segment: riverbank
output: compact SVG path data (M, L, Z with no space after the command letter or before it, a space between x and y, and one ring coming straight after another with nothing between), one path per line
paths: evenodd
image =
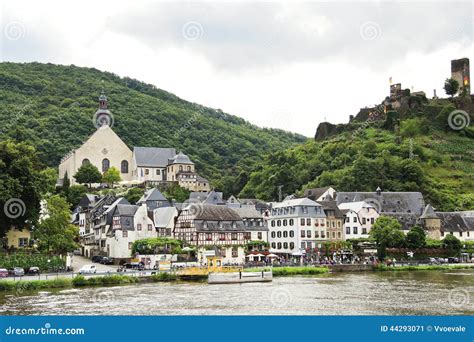
M474 269L474 265L417 265L395 266L387 266L383 264L380 264L374 267L375 271L417 271L440 270L449 270L470 269Z
M267 271L272 270L273 272L273 276L280 276L303 275L311 275L327 273L329 272L329 267L317 267L305 266L303 267L275 267L271 268L267 267L259 268L252 268L244 269L244 272L258 272L263 270Z
M71 279L62 278L49 280L30 280L26 281L0 280L0 292L19 292L36 290L78 287L93 286L97 286L120 285L153 282L159 282L174 281L178 279L176 275L167 273L161 273L154 275L145 277L141 277L122 275L99 276L87 278L83 276L77 276Z

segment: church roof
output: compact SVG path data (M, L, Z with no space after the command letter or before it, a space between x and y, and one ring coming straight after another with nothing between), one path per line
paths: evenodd
M134 147L133 153L137 167L166 167L168 164L168 160L176 155L176 150L173 148L168 148L146 147Z
M427 219L438 218L438 216L435 212L433 208L429 203L425 208L423 212L423 213L420 218L423 219Z
M154 188L149 190L139 199L138 203L149 201L167 201L166 197L156 188Z

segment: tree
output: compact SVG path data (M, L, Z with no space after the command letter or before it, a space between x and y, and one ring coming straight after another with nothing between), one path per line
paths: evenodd
M88 190L86 186L82 185L72 185L69 189L69 190L66 197L68 202L70 203L71 207L76 207L79 202L86 194Z
M405 238L405 242L407 246L407 247L415 249L424 247L426 243L426 233L420 226L416 225L410 229Z
M69 175L68 177L68 172L66 171L64 176L62 188L62 192L66 195L68 194L69 188L71 183L70 182Z
M395 218L386 216L380 216L375 223L371 230L369 234L371 238L375 240L379 246L379 255L380 259L384 259L386 254L386 247L402 247L404 240L404 235L401 230L401 225Z
M37 240L38 248L44 252L54 254L62 254L73 251L77 246L76 240L78 237L78 228L71 224L70 223L70 214L68 202L62 197L58 195L53 195L46 200L45 212L44 219L40 220L40 221L33 230L33 238Z
M452 234L448 234L442 241L442 247L449 250L450 254L455 255L459 254L460 251L462 247L462 244L460 240L453 235Z
M88 184L89 188L91 188L91 184L94 183L100 183L102 179L102 175L99 170L95 166L90 163L87 162L82 165L78 170L74 176L75 179L78 183L83 184Z
M40 163L35 148L24 142L18 143L9 140L0 142L0 236L2 236L13 226L21 228L28 227L37 222L40 211L40 201L42 194L50 189L49 181L44 181L47 177L43 174L44 166Z
M113 187L114 183L122 181L121 180L120 173L118 169L114 167L112 167L105 171L102 177L102 180L103 182L108 184Z
M450 95L452 98L458 92L459 88L459 82L452 78L447 78L444 85L444 89L447 95Z
M136 204L137 201L142 197L144 193L144 189L143 188L133 187L134 188L130 188L124 196L127 200L129 202L132 204Z
M176 184L173 184L166 188L166 189L163 193L164 196L170 201L174 200L173 199L177 202L184 202L189 199L189 195L190 193L187 189L183 188Z

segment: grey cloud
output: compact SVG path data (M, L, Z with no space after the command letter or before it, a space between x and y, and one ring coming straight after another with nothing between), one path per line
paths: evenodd
M412 3L402 2L374 3L301 3L291 6L292 12L283 11L285 5L274 3L156 3L109 18L106 25L108 29L135 37L158 50L169 47L180 47L206 57L217 69L236 70L300 62L316 62L331 59L340 59L378 69L402 58L409 52L429 53L443 47L448 43L455 42L472 45L472 5L468 2L453 3L429 2ZM189 22L198 22L202 27L203 31L197 40L189 40L183 37L182 27ZM367 28L367 34L375 34L375 37L361 35L361 27ZM326 27L322 34L318 32L319 28ZM285 18L284 13L292 13Z

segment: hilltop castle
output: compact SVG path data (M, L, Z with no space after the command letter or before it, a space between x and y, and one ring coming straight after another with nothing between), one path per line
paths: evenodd
M102 173L112 167L118 168L123 184L138 184L143 183L154 185L169 183L174 183L192 191L210 191L209 181L196 174L195 166L188 156L181 152L177 153L175 148L147 147L133 147L133 152L112 129L113 116L109 109L106 96L102 93L99 98L99 107L94 116L95 123L97 130L78 148L72 151L62 158L59 168L58 186L63 184L66 173L72 184L76 183L74 176L78 169L86 163L90 163L98 168Z

